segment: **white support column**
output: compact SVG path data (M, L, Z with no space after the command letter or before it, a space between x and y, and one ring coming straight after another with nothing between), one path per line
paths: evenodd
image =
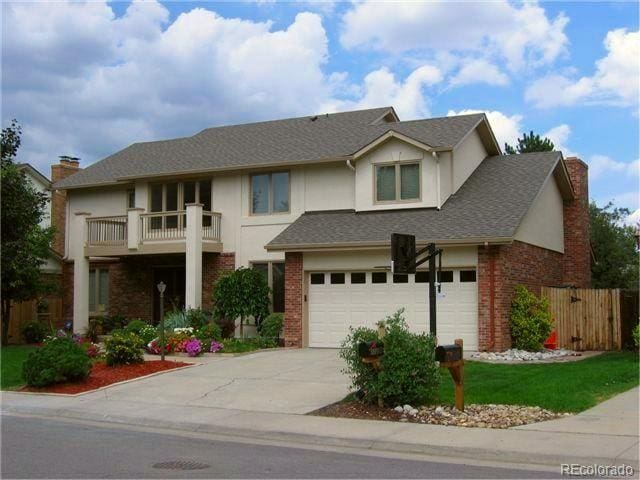
M137 250L139 246L140 238L140 214L145 210L142 208L130 208L127 212L127 241L128 249L133 250Z
M186 308L200 308L202 300L202 219L203 205L198 203L186 204L186 217L187 221L186 234L186 266L185 304Z
M72 231L76 232L79 236L77 244L79 248L75 248L74 263L73 308L73 332L79 334L84 334L89 322L89 258L84 254L84 250L87 240L87 225L86 218L91 214L84 212L77 212L73 218L74 225Z

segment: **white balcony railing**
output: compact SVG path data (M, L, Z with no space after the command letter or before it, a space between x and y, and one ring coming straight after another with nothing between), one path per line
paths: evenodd
M119 246L126 245L127 241L127 216L111 216L107 217L91 217L87 219L87 226L88 230L87 234L88 244L91 246Z
M102 247L127 246L131 249L149 242L153 243L167 241L178 241L186 239L187 227L187 216L186 211L179 211L148 213L130 212L128 216L92 217L87 218L87 247ZM211 212L203 211L202 216L202 240L217 242L221 242L221 214L217 212Z

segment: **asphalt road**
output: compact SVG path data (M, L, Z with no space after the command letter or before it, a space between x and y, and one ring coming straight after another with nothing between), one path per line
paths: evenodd
M427 461L370 454L359 454L276 445L253 441L229 441L197 434L162 432L155 430L115 425L65 421L19 416L1 416L1 478L10 478L523 478L541 478L558 477L555 473ZM158 468L178 465L203 468L190 470ZM183 462L166 465L159 465L167 462Z

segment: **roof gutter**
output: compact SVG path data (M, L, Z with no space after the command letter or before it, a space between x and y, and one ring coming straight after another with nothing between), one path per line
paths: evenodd
M361 242L350 242L324 243L313 244L309 243L305 244L266 244L265 249L269 251L325 251L346 249L353 250L367 250L385 248L390 246L390 241L375 241ZM460 246L483 245L502 245L512 243L514 239L511 237L481 237L465 239L429 239L425 240L419 239L416 242L417 245L425 245L429 243L433 243L444 246Z

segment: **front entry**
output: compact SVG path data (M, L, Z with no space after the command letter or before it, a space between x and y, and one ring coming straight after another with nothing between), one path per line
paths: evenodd
M176 309L183 309L185 304L185 266L163 266L161 267L154 267L153 274L153 296L154 300L153 305L153 318L154 324L158 324L160 320L160 296L156 285L162 281L166 284L166 289L164 295L164 311L167 312Z

